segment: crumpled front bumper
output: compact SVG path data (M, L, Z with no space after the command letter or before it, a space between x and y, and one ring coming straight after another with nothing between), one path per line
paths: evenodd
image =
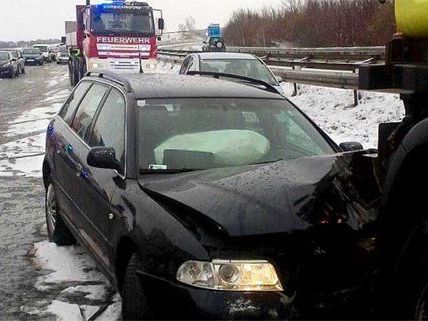
M237 292L217 291L202 289L170 282L156 278L140 273L139 277L145 291L154 314L157 319L190 319L223 320L245 319L256 320L279 320L290 319L292 314L292 308L291 299L279 292Z

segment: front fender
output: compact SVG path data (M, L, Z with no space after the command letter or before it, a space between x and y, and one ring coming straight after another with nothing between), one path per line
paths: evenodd
M155 277L169 281L175 281L176 272L182 263L189 260L198 260L209 261L210 259L208 252L200 243L192 232L181 223L176 217L141 190L136 180L131 180L127 182L125 189L119 188L115 194L113 201L114 211L119 223L114 225L115 244L119 244L121 238L125 236L132 240L138 252L142 258L142 270L146 273ZM114 260L120 257L120 253L114 253Z

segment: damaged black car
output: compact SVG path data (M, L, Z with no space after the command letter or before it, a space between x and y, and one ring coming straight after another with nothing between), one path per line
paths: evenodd
M72 245L77 239L92 254L121 295L124 320L152 319L282 319L359 318L367 316L365 309L373 301L374 227L381 194L373 170L373 155L356 144L337 145L297 108L268 84L238 84L211 78L174 75L132 75L121 77L104 73L90 73L79 83L61 110L48 126L46 153L43 170L46 193L46 217L50 240L59 245Z

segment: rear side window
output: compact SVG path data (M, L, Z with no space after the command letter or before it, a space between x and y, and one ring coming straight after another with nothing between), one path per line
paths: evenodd
M73 118L73 116L81 100L91 85L91 83L89 82L81 82L71 95L59 114L62 119L68 124L71 125L71 122Z
M101 147L112 147L115 151L117 159L124 169L125 157L125 110L126 106L124 97L117 89L112 89L101 110L94 125L91 139L89 145L92 147L100 146Z
M80 104L71 126L76 132L84 141L88 142L90 135L90 126L92 122L97 109L101 102L109 87L99 84L93 84Z

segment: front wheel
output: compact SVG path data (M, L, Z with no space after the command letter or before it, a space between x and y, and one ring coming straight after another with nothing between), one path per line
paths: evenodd
M46 192L46 201L45 203L46 219L49 241L53 242L59 246L69 246L75 244L76 240L68 228L63 221L58 211L55 192L53 184L49 182Z
M137 273L137 269L141 261L141 256L134 252L128 264L125 275L123 284L122 297L122 312L123 320L149 320L153 319L153 315L149 306L143 289L138 277Z

